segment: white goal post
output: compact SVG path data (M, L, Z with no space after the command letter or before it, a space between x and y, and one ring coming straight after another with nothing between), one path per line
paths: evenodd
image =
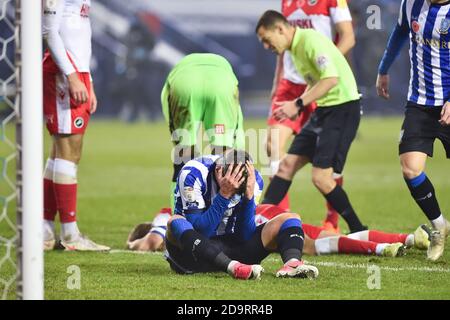
M16 130L18 158L17 165L17 212L19 236L19 244L17 248L19 272L17 282L17 298L27 300L40 300L44 298L43 279L44 275L43 258L43 120L42 57L42 35L41 31L42 9L42 0L16 0L16 36L20 40L16 41L17 91L16 99L19 99L19 109L16 121Z

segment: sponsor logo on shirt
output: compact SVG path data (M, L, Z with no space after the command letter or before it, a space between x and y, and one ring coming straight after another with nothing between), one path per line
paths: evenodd
M302 29L314 29L311 19L297 19L299 20L290 21L290 24L295 27L299 27Z
M225 125L223 124L216 124L215 127L215 134L219 135L221 134L225 134Z
M439 40L441 39L435 39L429 38L427 39L419 35L415 35L417 36L413 37L413 41L420 45L424 46L429 47L444 49L450 49L450 42L444 41Z

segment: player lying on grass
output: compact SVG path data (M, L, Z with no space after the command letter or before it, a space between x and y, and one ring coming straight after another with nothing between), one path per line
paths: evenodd
M220 156L210 155L189 161L180 172L175 190L175 214L168 219L165 245L167 250L166 257L172 269L178 273L185 274L204 272L227 272L236 279L259 279L263 270L260 264L271 252L279 252L284 264L276 274L277 277L317 278L319 272L314 266L306 265L301 260L304 242L304 234L300 217L293 213L283 213L267 222L257 226L254 218L256 207L255 199L260 195L263 187L263 179L254 168L249 155L244 151L232 149Z
M414 248L424 250L428 248L430 243L429 236L430 231L427 227L423 225L417 228L413 234L407 234L387 233L374 230L367 230L350 234L346 236L326 230L324 227L319 227L303 223L303 228L305 235L305 241L303 253L309 255L338 254L360 254L364 255L373 254L393 257L403 255L405 248ZM159 212L151 223L145 223L137 225L130 234L127 241L127 248L131 250L142 251L163 251L165 248L164 241L168 222L171 216L171 208L164 208ZM287 212L283 209L273 205L258 205L256 209L255 221L257 226L267 222L271 219L278 215Z

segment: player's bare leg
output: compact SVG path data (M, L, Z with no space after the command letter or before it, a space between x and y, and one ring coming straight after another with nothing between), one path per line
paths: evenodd
M433 185L424 172L428 155L421 152L408 152L400 155L400 159L403 175L413 198L425 214L431 223L434 229L431 235L431 243L427 253L428 260L436 261L441 257L444 251L445 241L446 237L450 234L450 224L443 215L440 209L435 193Z
M333 178L333 168L322 169L324 168L313 167L312 172L312 180L317 189L324 195L327 200L339 213L347 223L352 233L355 232L368 229L362 225L351 204L344 190L336 182Z
M311 161L308 157L289 154L286 154L280 163L280 165L277 174L275 175L270 183L264 196L263 204L275 204L275 205L281 201L287 193L292 183L292 181L297 171L298 171Z
M272 219L264 225L261 236L262 242L267 251L279 252L283 261L284 265L276 274L277 277L288 277L311 278L317 278L319 273L317 268L313 266L304 264L301 258L302 257L305 237L301 224L300 217L294 213L283 213Z
M80 160L81 156L83 141L83 135L79 134L73 135L56 135L53 137L54 153L55 157L54 162L54 172L53 179L55 196L61 223L61 243L66 250L89 251L106 251L111 248L96 244L80 233L77 224L76 214L77 204L77 166Z
M267 154L270 160L271 178L277 174L280 165L281 159L283 159L286 154L286 146L290 138L293 136L294 132L291 128L280 124L274 124L276 125L269 126L267 138L266 147ZM282 201L277 205L285 210L289 210L290 203L289 202L289 196L290 195L286 194Z
M57 207L54 189L53 175L54 169L54 162L56 155L56 147L52 143L51 151L44 170L44 182L43 186L44 190L44 226L43 230L44 234L44 250L53 250L57 242L56 234L55 229L55 220L57 213Z

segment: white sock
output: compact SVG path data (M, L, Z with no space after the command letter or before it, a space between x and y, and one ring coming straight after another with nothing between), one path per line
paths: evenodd
M445 229L446 227L446 220L442 214L436 219L431 221L432 224L435 229L440 230Z
M270 163L271 173L272 177L276 175L278 171L279 167L281 161L279 160L275 161L270 161Z
M415 243L415 239L414 234L409 234L406 239L405 244L408 248L413 247Z
M77 222L72 222L68 223L62 223L61 226L61 231L62 239L66 241L74 241L78 238L80 234L79 230L77 226Z
M338 248L339 236L334 236L336 237L329 237L315 240L315 246L316 254L319 255L327 254L338 253Z
M364 231L357 232L347 235L347 237L356 240L369 241L369 232L368 230L364 230Z
M288 265L292 262L297 262L301 260L294 258L291 259L284 264L284 265Z
M385 249L388 244L384 243L380 243L382 244L377 244L376 249L376 255L380 256L380 254L381 256L384 249Z
M48 220L44 220L43 226L44 230L44 241L53 240L55 237L55 228L54 221Z
M234 273L234 269L235 265L239 262L234 260L230 262L227 268L227 270L229 274L233 274Z

